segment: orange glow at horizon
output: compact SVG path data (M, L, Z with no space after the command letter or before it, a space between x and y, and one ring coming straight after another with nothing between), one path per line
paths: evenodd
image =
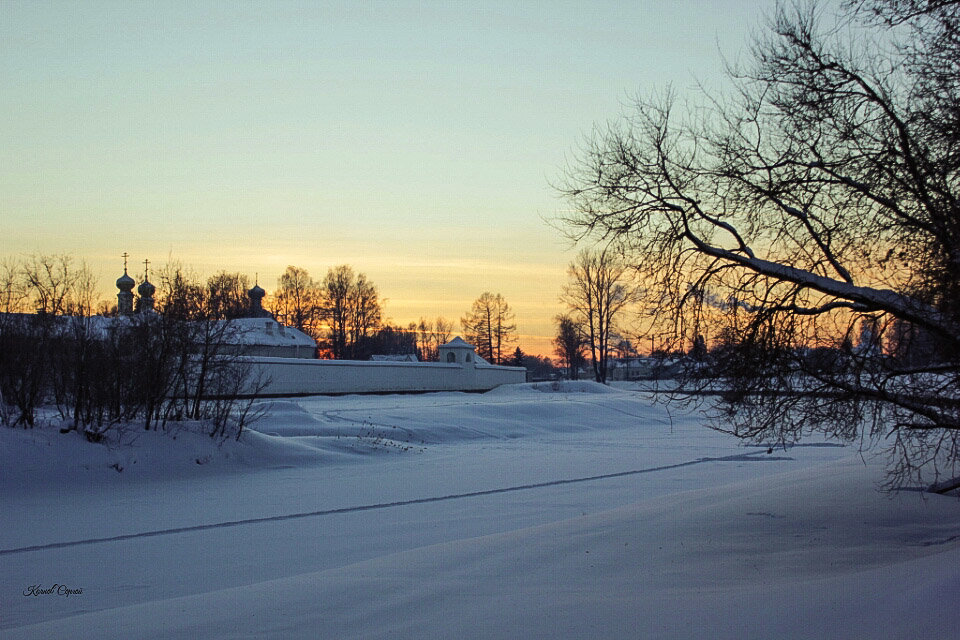
M551 222L565 206L555 187L584 133L622 110L624 91L658 86L697 73L707 84L724 72L715 37L738 43L758 16L754 2L726 2L723 11L706 11L697 3L598 3L587 11L574 3L501 3L482 9L463 3L225 3L202 0L190 3L0 2L0 131L4 132L0 153L0 260L34 254L68 254L87 263L99 280L103 301L115 301L113 283L122 272L121 253L130 252L132 266L147 258L158 268L171 257L203 279L219 271L245 274L269 291L288 264L302 267L321 280L328 268L346 263L378 285L386 316L398 325L441 315L456 324L484 291L502 294L514 311L523 351L552 357L553 318L563 310L558 298L572 250Z
M402 327L424 319L432 322L439 316L452 323L454 336L463 334L460 320L468 312L473 301L484 291L499 292L505 297L515 315L517 345L526 354L555 359L552 342L553 318L564 310L558 296L566 275L562 260L557 264L485 263L477 258L466 261L444 261L438 266L423 260L408 266L399 257L395 260L369 260L370 268L365 268L360 261L350 264L355 272L366 274L378 289L383 307L385 322ZM241 252L214 262L207 257L196 264L169 251L162 259L151 259L151 279L156 284L156 273L169 261L180 264L188 274L201 281L220 271L247 275L252 285L255 279L271 296L281 273L289 265L304 267L315 281L321 281L327 270L335 265L314 266L286 261L274 255L257 258ZM84 261L98 278L100 298L109 304L115 303L116 290L113 283L123 272L123 258L99 255L73 255L77 264ZM144 270L131 267L129 273L139 281ZM139 254L129 258L132 266L143 259Z

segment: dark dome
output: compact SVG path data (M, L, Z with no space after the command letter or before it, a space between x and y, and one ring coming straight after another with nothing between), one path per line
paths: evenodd
M150 281L145 280L138 288L138 294L142 297L151 298L155 292L156 289L154 285L149 282Z
M130 292L135 285L135 281L125 272L121 277L117 279L116 284L117 288L123 292Z
M266 293L264 289L255 284L253 288L248 291L248 296L251 298L255 298L262 299Z

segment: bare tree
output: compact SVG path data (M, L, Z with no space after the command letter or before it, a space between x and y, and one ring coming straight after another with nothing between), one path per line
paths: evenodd
M448 320L441 316L438 316L435 321L433 330L432 339L437 349L451 340L453 336L453 321Z
M328 333L324 341L334 359L356 358L360 355L357 348L360 342L372 335L382 326L382 311L376 286L362 273L356 275L350 265L340 265L329 270L319 288L319 306L321 318L328 328Z
M2 287L0 302L0 311L6 314L22 312L27 310L26 300L27 296L21 276L21 267L18 261L6 257L0 264L0 287Z
M583 326L576 321L569 315L565 314L556 317L557 329L557 334L553 341L555 351L561 362L561 366L567 369L567 377L571 380L579 380L579 372L586 360L584 350L586 343Z
M438 316L434 322L421 318L416 327L418 337L418 350L423 361L437 361L439 357L439 347L451 340L453 328L452 322Z
M198 278L177 261L169 260L159 271L159 286L157 294L159 301L159 308L166 317L179 320L192 320L203 316L206 309L206 292L203 286L198 282Z
M349 319L348 332L348 342L350 350L350 357L359 358L358 347L364 340L377 332L382 326L382 311L377 288L363 273L358 273L352 284L348 298Z
M616 336L617 320L627 306L636 299L635 289L630 282L632 274L628 268L609 247L581 251L568 268L569 283L565 286L561 299L574 315L576 321L584 327L586 342L590 354L595 380L602 383L606 383L608 362L613 346L611 339Z
M229 273L225 271L221 271L207 279L206 285L207 315L212 319L230 319L243 317L247 314L249 307L248 291L250 287L248 276L238 273Z
M273 311L278 321L284 324L305 332L315 339L319 339L321 332L319 324L320 308L320 289L310 276L308 271L300 267L288 266L278 280L278 286L273 298L274 307Z
M34 255L24 260L20 267L23 280L22 287L32 304L32 310L40 314L63 315L90 315L96 303L96 280L84 262L76 268L70 255Z
M960 144L959 3L903 0L852 1L830 24L817 4L779 7L752 48L752 62L731 69L731 93L707 96L684 113L671 93L656 99L638 99L630 114L594 135L570 170L565 191L577 211L566 220L573 235L615 238L624 246L644 281L647 307L691 338L703 321L734 328L743 359L718 427L755 440L790 441L814 429L849 438L865 432L892 441L891 485L928 477L937 482L957 474L960 434ZM809 367L803 350L820 345L840 348L868 315L881 332L895 323L921 333L937 345L937 357L918 364L871 351L848 350L831 371Z
M461 324L468 340L477 346L478 354L489 362L501 364L516 340L516 326L513 313L505 299L499 294L484 292L473 304L470 312L461 319Z
M177 263L171 261L160 272L159 312L142 312L109 319L89 317L96 302L96 282L85 265L75 268L69 256L41 256L3 263L0 283L6 288L0 323L0 421L9 425L33 426L36 409L42 405L54 405L66 425L63 430L82 430L90 440L99 440L111 426L140 419L145 429L164 428L169 420L191 419L206 422L214 439L237 435L256 413L247 397L264 388L250 364L237 354L236 332L230 322L214 317L208 291Z
M0 321L0 403L10 403L16 410L16 418L5 405L2 410L7 423L33 426L36 409L43 403L52 401L58 404L68 395L82 397L87 394L86 377L92 340L88 319L96 303L96 280L84 263L76 267L71 256L65 255L35 255L17 260L5 260L1 274L4 291Z
M329 334L323 342L333 359L342 359L346 357L348 336L348 326L350 315L348 300L353 279L353 272L349 267L344 266L329 270L320 287L321 291L321 315L328 328Z

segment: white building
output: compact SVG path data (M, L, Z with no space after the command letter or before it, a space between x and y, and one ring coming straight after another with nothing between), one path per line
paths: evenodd
M230 327L225 339L229 343L237 346L237 353L248 356L315 359L317 348L316 341L303 332L291 327L287 327L268 316L269 317L256 317L242 318L225 321Z

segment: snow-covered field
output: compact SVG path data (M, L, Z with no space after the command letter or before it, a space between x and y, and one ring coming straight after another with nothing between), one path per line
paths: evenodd
M814 438L786 451L747 446L703 427L698 417L653 404L647 394L581 383L518 385L480 395L449 393L403 396L348 396L269 401L266 415L239 441L217 446L200 434L126 432L123 446L95 444L54 429L0 430L0 638L960 638L960 500L908 491L891 496L877 491L884 466L871 453Z

